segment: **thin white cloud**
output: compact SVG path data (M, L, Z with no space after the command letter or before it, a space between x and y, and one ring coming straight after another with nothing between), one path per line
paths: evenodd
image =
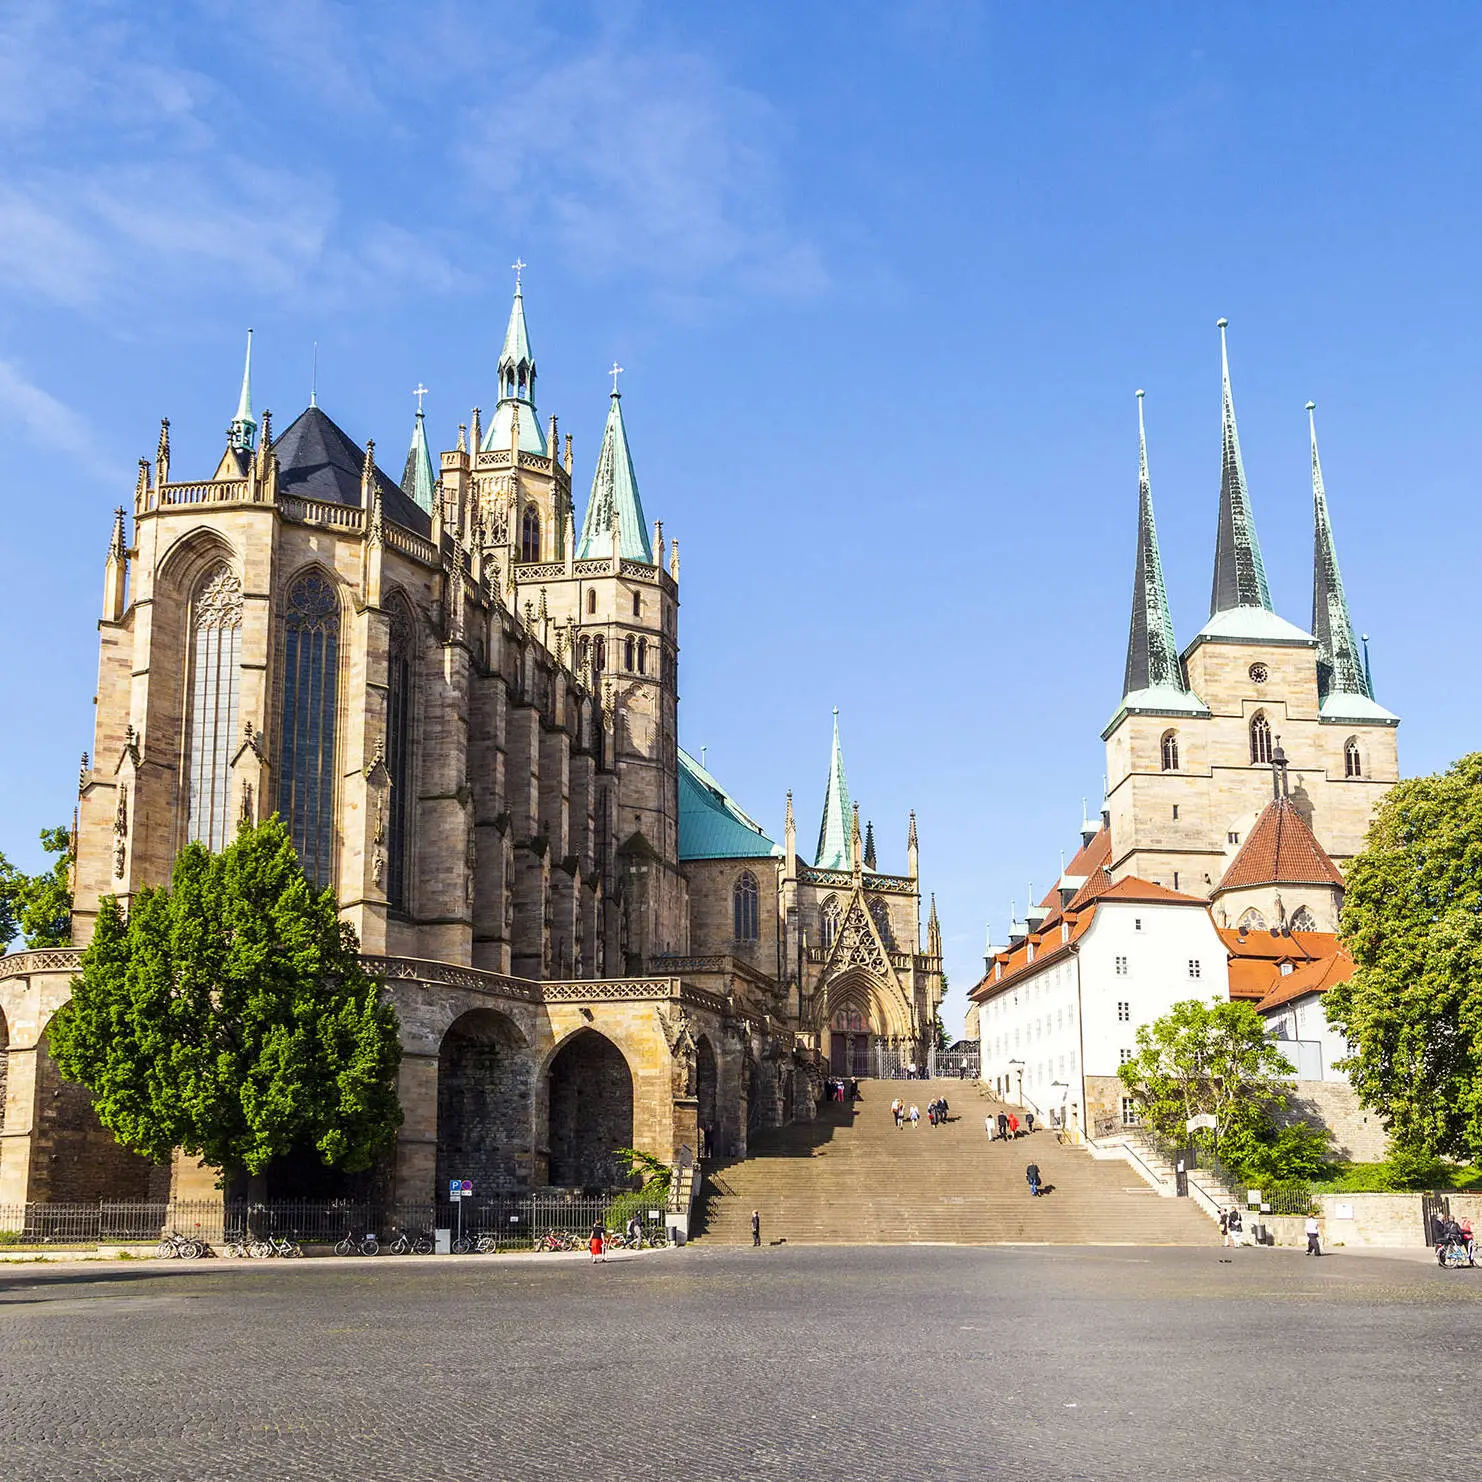
M789 223L783 198L781 157L786 141L782 123L764 98L724 80L704 56L635 44L631 38L612 36L583 54L534 70L515 107L503 91L471 110L462 150L473 173L507 220L551 233L575 267L593 277L642 274L679 298L713 290L804 297L822 290L827 280L819 252Z
M85 419L50 393L29 381L16 365L0 358L0 428L6 422L19 424L39 447L65 455L89 474L116 486L127 471L122 464L107 461L94 451L95 439Z

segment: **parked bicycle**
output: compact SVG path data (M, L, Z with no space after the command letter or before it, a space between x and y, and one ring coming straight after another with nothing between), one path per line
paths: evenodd
M469 1233L453 1241L451 1249L456 1254L477 1253L481 1254L498 1253L497 1236L485 1233L475 1234Z
M209 1248L204 1241L170 1232L161 1239L157 1248L157 1258L177 1258L191 1260L200 1258L208 1252Z
M1441 1243L1436 1246L1438 1262L1442 1267L1461 1268L1471 1267L1475 1264L1472 1253L1465 1242L1453 1240Z
M335 1245L335 1254L342 1256L353 1254L372 1256L378 1255L380 1248L379 1241L373 1232L368 1233L363 1237L357 1237L351 1232L347 1232L346 1236Z
M434 1240L425 1230L413 1237L409 1236L405 1231L401 1232L394 1241L389 1244L387 1248L392 1255L421 1254L429 1254L434 1252Z
M559 1252L572 1252L585 1248L585 1240L571 1232L551 1230L542 1235L535 1243L535 1250L542 1253Z

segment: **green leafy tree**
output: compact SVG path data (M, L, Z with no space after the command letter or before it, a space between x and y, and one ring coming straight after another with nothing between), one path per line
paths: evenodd
M1268 1037L1263 1019L1248 1002L1212 1000L1177 1002L1164 1017L1137 1030L1137 1053L1117 1072L1144 1119L1161 1137L1180 1144L1187 1138L1187 1122L1196 1116L1214 1115L1216 1140L1239 1127L1248 1127L1284 1097L1281 1077L1290 1075L1293 1069Z
M17 869L0 854L0 950L5 948L21 933L29 949L65 945L70 941L72 900L71 875L74 854L72 832L64 827L41 830L40 839L44 852L58 856L51 868L36 875L29 875Z
M1390 791L1376 813L1363 851L1351 860L1346 871L1341 931L1357 966L1351 981L1330 989L1323 1000L1329 1021L1348 1039L1353 1053L1343 1064L1362 1104L1382 1117L1390 1131L1401 1176L1421 1178L1437 1157L1482 1157L1482 752L1462 757L1446 773L1404 781Z
M283 825L277 818L246 829L218 856L192 844L178 856L169 888L143 889L134 896L126 921L116 899L105 896L69 1002L52 1020L50 1049L63 1075L89 1089L100 1120L121 1143L158 1162L178 1147L231 1176L262 1173L276 1157L312 1147L326 1165L348 1172L363 1171L392 1146L401 1117L394 1085L400 1054L396 1016L360 965L354 931L338 919L332 892L314 893L304 875Z

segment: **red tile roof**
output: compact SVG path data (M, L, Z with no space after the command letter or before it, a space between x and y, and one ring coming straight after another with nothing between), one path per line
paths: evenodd
M1207 908L1208 902L1202 898L1172 890L1157 883L1130 876L1124 878L1099 893L1101 899L1153 904L1188 904Z
M1268 804L1241 846L1221 881L1212 893L1213 897L1234 889L1270 884L1302 884L1343 886L1343 877L1289 798L1282 797Z
M1348 980L1356 970L1356 965L1346 949L1338 947L1331 955L1304 965L1279 978L1276 984L1256 1007L1263 1012L1281 1006L1311 993L1322 993L1334 985Z

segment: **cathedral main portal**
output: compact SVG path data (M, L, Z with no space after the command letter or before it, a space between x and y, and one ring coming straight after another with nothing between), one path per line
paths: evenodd
M872 1049L875 1037L865 1016L857 1009L840 1009L831 1018L829 1036L829 1060L832 1074L843 1077L865 1078L874 1075L876 1068Z

